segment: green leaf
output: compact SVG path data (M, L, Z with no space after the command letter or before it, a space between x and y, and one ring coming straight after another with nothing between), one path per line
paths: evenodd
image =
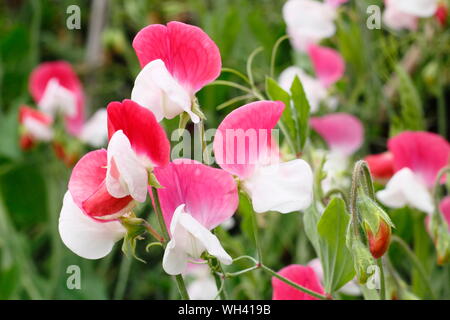
M310 106L308 101L302 84L297 75L292 84L290 89L291 93L291 97L293 102L296 113L297 133L297 143L299 146L300 150L302 150L305 144L308 137L309 131L309 124Z
M346 233L350 218L345 206L345 202L339 198L333 198L328 205L323 214L318 224L317 228L320 238L321 260L324 272L324 277L325 289L327 293L331 293L335 292L354 277L355 273L351 254L346 245Z
M281 120L287 132L284 132L284 134L288 134L291 139L295 139L297 135L297 129L296 124L292 110L291 105L291 99L289 93L279 86L277 82L273 79L269 77L266 77L266 92L271 100L277 100L282 102L286 105L282 115Z

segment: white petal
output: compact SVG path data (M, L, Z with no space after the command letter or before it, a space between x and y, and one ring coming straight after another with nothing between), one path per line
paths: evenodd
M313 42L317 42L324 38L330 37L335 34L336 29L334 22L336 15L336 10L328 5L317 1L309 0L288 0L283 8L283 16L288 28L287 29L293 43L298 50L305 50L308 43Z
M48 81L45 91L43 95L38 104L39 108L44 112L53 115L60 112L64 115L71 117L75 116L77 111L76 102L76 97L71 91L60 85L57 79L53 78Z
M199 259L204 251L207 251L210 255L214 256L220 261L225 264L231 264L232 259L225 251L221 245L217 237L201 224L193 217L184 211L185 205L183 204L176 209L172 219L170 229L172 237L166 248L163 260L163 268L167 273L172 275L179 274L185 271L187 264L189 258L194 259Z
M84 125L79 138L84 142L88 144L93 147L99 147L103 146L106 142L108 137L107 124L107 113L106 109L102 108L97 111Z
M146 200L148 180L148 174L146 169L142 163L139 160L132 148L128 139L121 129L114 133L108 145L108 164L106 180L106 185L108 192L114 197L121 198L130 194L136 201L143 202Z
M326 99L328 94L326 88L316 79L312 77L307 74L301 69L295 66L291 66L286 69L280 74L279 81L280 86L286 91L290 93L290 88L295 77L298 76L301 81L303 86L309 103L311 108L311 112L316 112L319 107L321 102Z
M51 127L31 117L26 117L23 122L23 125L28 133L35 139L41 141L48 141L52 140L53 136L53 131Z
M433 212L433 202L429 191L424 183L408 168L404 168L396 173L394 175L387 184L385 189L378 192L377 197L382 203L389 207L396 208L401 208L405 206L410 206L430 214Z
M174 79L167 69L163 61L159 59L151 62L146 65L137 76L131 95L132 100L149 109L154 113L157 120L160 121L164 118L171 119L185 111L189 114L194 123L199 122L200 118L191 111L191 96L187 90Z
M282 213L286 213L306 209L311 204L313 191L313 174L311 168L308 163L301 159L297 159L288 162L261 167L257 168L252 176L244 181L244 186L252 200L253 207L256 212L277 211Z
M415 30L417 26L417 16L409 14L399 10L395 6L389 5L391 6L387 6L383 13L383 22L389 27L395 30L407 29L410 30Z
M436 12L438 4L438 0L390 0L389 5L394 7L398 10L418 17L430 17Z
M68 248L81 257L88 259L98 259L107 255L112 249L115 243L123 237L126 231L122 225L118 221L104 222L98 222L84 214L75 204L69 192L66 192L64 197L63 206L61 210L59 221L59 231L62 241Z
M218 292L216 284L214 280L210 274L208 277L200 278L193 281L187 287L187 289L190 299L195 300L213 300L217 296Z

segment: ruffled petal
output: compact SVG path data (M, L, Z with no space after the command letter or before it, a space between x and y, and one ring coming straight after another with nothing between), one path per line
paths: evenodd
M437 134L426 132L411 132L407 131L400 134L388 140L388 148L394 157L394 170L397 171L405 167L409 168L422 179L430 188L434 183L438 172L449 163L450 151L450 144L443 138Z
M144 202L146 199L148 183L148 174L146 169L141 163L132 149L128 139L121 130L114 132L108 146L108 165L106 177L106 186L108 191L113 197L120 198L130 195L137 201Z
M171 119L177 116L183 112L187 112L194 123L199 123L199 117L191 111L191 97L188 91L181 86L172 76L168 71L162 60L158 59L151 62L146 65L137 76L131 95L131 99L142 106L147 108L153 112L157 120L160 121L164 118Z
M185 159L178 159L164 167L155 168L154 172L160 184L164 187L157 190L159 197L166 225L170 227L173 214L181 204L185 204L188 212L207 229L212 229L230 218L234 213L238 204L238 196L236 183L230 174L225 171L207 166L191 160Z
M377 192L377 197L380 202L389 207L394 208L401 208L405 206L409 206L420 210L426 213L431 214L434 208L432 198L425 184L408 168L404 168L396 173L394 175L387 184L385 189Z
M254 210L259 213L270 211L277 211L283 213L287 213L299 210L303 210L311 205L313 193L313 174L311 168L308 163L301 159L297 159L291 161L258 168L253 175L244 181L244 187L251 198Z
M140 31L133 40L133 47L140 61L141 67L146 66L149 62L160 59L164 62L168 70L178 82L186 88L189 92L193 94L209 83L213 81L219 76L221 68L221 59L219 50L216 45L203 30L198 27L174 21L167 24L167 26L155 24L147 26Z
M345 63L341 55L336 50L329 48L323 47L313 44L308 47L308 52L312 62L317 77L326 88L333 84L340 79L341 79L344 74L345 68Z
M310 121L311 127L322 136L329 146L330 150L338 152L348 156L354 153L358 149L360 148L363 142L364 134L364 129L359 119L349 114L343 113L335 113L320 117L313 117Z
M135 102L131 100L124 100L122 103L118 102L112 102L107 106L108 118L108 134L110 139L117 130L122 130L129 140L133 149L136 153L145 163L146 167L158 166L162 166L168 163L170 158L170 144L167 138L165 131L157 121L151 111L139 105Z
M33 70L30 79L29 88L32 96L38 105L45 94L48 85L51 80L56 81L59 85L68 90L74 95L76 102L76 110L73 116L66 117L66 125L70 134L77 136L81 131L85 120L84 107L84 95L82 86L77 76L73 70L70 64L64 61L56 61L43 63Z
M59 221L59 233L64 244L72 251L81 257L88 259L99 259L107 255L112 249L115 243L123 237L126 232L125 228L118 221L104 222L99 222L85 215L79 207L75 203L69 191L64 196L63 206L61 210Z
M324 294L324 290L316 274L312 268L308 266L296 265L290 265L277 272L282 276L298 284L319 294ZM275 300L318 300L318 299L292 287L273 276L272 281L273 292L272 299Z
M185 211L185 207L183 203L175 210L170 228L172 238L169 243L163 258L163 267L166 272L173 275L181 273L186 269L187 263L187 257L195 259L199 259L204 251L207 251L210 255L215 256L218 260L227 265L232 263L232 259L225 251L222 247L217 237L206 228L191 215Z
M108 217L117 216L122 214L128 212L133 205L133 199L129 196L121 198L115 198L110 195L106 188L105 181L107 169L107 152L103 149L90 152L81 158L75 166L73 170L70 178L68 187L74 201L78 207L83 209L86 214L93 217Z
M260 101L247 104L233 111L227 115L219 126L215 136L213 145L216 161L221 168L241 178L245 178L251 175L254 169L255 165L262 161L271 161L272 158L277 158L277 147L272 138L272 130L276 125L284 109L284 103L277 101Z

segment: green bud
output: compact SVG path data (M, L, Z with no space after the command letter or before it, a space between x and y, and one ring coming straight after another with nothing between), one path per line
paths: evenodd
M354 240L350 249L353 257L354 265L357 277L360 284L365 284L369 278L376 271L372 266L376 265L375 261L367 247L359 240Z

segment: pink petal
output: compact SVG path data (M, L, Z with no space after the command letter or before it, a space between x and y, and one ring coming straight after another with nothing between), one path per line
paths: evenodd
M237 208L238 200L237 186L232 176L223 170L210 167L189 159L177 159L166 166L155 168L155 174L159 182L164 188L158 189L158 193L166 225L170 226L175 209L182 204L186 204L185 211L189 213L199 222L205 227L210 230L214 228L231 217Z
M159 166L167 164L170 158L170 145L164 130L156 120L154 114L149 110L139 105L131 100L123 100L123 102L112 102L107 106L108 120L108 134L110 139L117 130L122 130L129 140L133 149L138 155L142 155L148 158L152 165Z
M298 265L290 265L277 272L282 276L304 287L320 294L324 294L324 290L313 268L308 266ZM272 279L273 294L272 299L275 300L318 300L318 299L294 288L274 277Z
M247 104L233 111L227 115L219 126L214 139L214 150L216 161L221 168L241 178L247 178L253 171L255 165L261 157L266 157L277 152L277 145L272 140L271 130L275 127L281 116L284 109L284 104L279 101L260 101Z
M446 196L440 203L439 208L445 219L448 225L449 233L450 231L450 196Z
M31 94L36 102L37 104L42 97L49 81L53 78L57 79L60 85L71 91L76 96L77 102L77 114L72 117L66 117L66 126L70 134L77 135L81 132L85 120L84 107L84 95L82 86L76 74L73 70L71 65L64 61L56 61L52 62L44 62L34 69L30 77L29 87Z
M34 109L25 105L22 105L19 109L19 123L23 123L26 118L32 118L36 120L44 125L49 126L53 123L53 121L52 117L36 109Z
M449 143L443 138L436 134L428 132L412 132L408 131L400 134L388 140L388 148L392 153L394 157L394 169L396 172L406 167L410 168L414 173L418 174L429 187L433 185L437 174L441 168L445 167L449 163L450 147Z
M364 129L360 120L354 116L346 113L336 113L332 114L329 114L322 117L314 117L309 120L312 128L321 135L328 145L331 150L339 152L346 156L350 155L360 148L363 142L364 134Z
M312 62L317 77L326 88L333 84L340 79L341 79L345 71L345 63L341 55L336 50L329 48L319 46L315 44L311 44L308 48L308 52Z
M165 64L170 73L184 86L194 93L201 89L205 85L213 81L219 76L221 69L221 59L219 50L216 45L203 30L198 27L174 21L168 23L167 26L156 24L150 25L142 29L136 36L133 41L133 45L141 65L143 68L147 63L160 58Z
M132 203L132 198L129 196L122 198L114 198L107 192L105 183L107 160L107 152L103 149L87 153L75 166L70 177L68 188L76 205L84 211L88 215L92 217L97 217L113 215L121 212L127 208Z
M347 2L349 0L325 0L325 3L331 6L336 8L343 4Z
M385 152L383 153L366 156L365 160L368 164L370 170L373 177L379 179L388 179L393 176L394 172L394 167L393 169L394 162L394 158L391 152Z

